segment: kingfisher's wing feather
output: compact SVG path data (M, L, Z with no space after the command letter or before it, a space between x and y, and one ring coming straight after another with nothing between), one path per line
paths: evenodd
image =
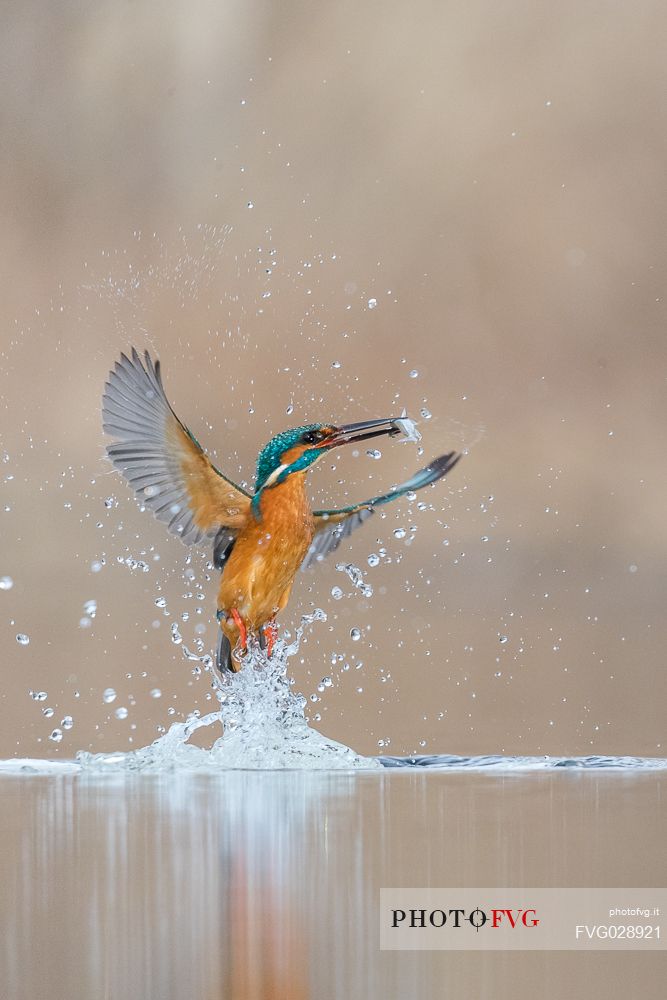
M318 511L314 512L315 522L315 534L312 542L301 565L301 569L305 570L322 561L340 546L341 542L374 513L372 508L361 505L357 509L350 511L344 510Z
M461 453L451 452L433 460L428 466L414 474L411 478L385 493L374 497L361 503L338 509L314 511L315 525L315 535L301 566L305 570L321 561L329 554L337 549L343 540L347 537L374 513L375 508L434 483L445 476L461 458Z
M217 534L223 528L233 532L242 528L250 506L251 495L225 476L215 467L191 433L176 416L165 394L160 372L160 364L145 351L143 363L134 347L129 358L123 354L109 375L103 395L102 410L104 431L115 438L115 442L107 447L107 455L132 486L141 502L187 544L194 544Z

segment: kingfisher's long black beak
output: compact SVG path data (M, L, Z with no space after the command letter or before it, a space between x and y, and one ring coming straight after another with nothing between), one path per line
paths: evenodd
M387 435L392 436L402 433L396 422L399 418L384 418L364 421L340 426L335 429L332 435L321 444L329 449L345 444L367 440L375 437Z

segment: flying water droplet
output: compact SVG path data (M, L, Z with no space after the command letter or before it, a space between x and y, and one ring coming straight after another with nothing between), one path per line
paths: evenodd
M158 699L162 696L162 692L159 688L155 688L150 691L150 696L154 699Z
M393 534L395 538L400 539L404 538L406 535L406 531L404 527L401 527L394 529Z
M30 640L29 635L22 633L18 633L16 636L16 641L21 645L25 646L29 644Z
M368 457L377 460L381 458L382 454L380 450L376 449L369 449L366 453Z
M377 299L375 298L369 298L368 301L368 308L372 310L376 308L377 306Z
M63 729L68 730L72 728L74 723L72 716L67 715L63 718L61 722L61 726Z
M125 706L121 706L116 709L114 713L115 717L120 720L125 720L128 716L128 710Z
M106 688L103 693L103 699L104 703L109 704L116 700L117 694L114 688Z
M41 691L36 692L30 689L29 694L32 699L36 701L45 701L48 696L47 692Z
M0 578L0 590L6 591L11 590L14 584L13 580L10 576L4 576Z
M49 739L57 743L62 741L63 737L63 733L61 729L57 728L50 733Z
M380 562L380 557L375 553L371 553L367 559L368 565L371 567L376 567Z
M353 641L359 641L361 637L361 631L358 627L353 627L350 631L350 636Z
M409 372L409 376L411 379L415 379L419 377L420 372L416 369L414 369Z
M360 590L364 597L370 597L374 594L372 586L364 581L362 570L358 567L351 563L337 563L336 570L340 572L344 572L350 579L355 589Z
M343 592L341 588L335 585L331 590L331 596L336 600L340 600L343 596Z
M499 636L499 641L502 645L503 644L507 643L509 641L508 636L504 635Z
M122 565L125 565L132 570L138 569L143 572L149 572L150 568L146 562L142 560L136 560L131 556L124 558L120 555L117 559L117 562Z

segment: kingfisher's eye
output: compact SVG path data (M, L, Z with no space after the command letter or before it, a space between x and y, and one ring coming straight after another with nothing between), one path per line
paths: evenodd
M302 436L302 441L307 444L314 444L321 440L322 436L321 432L317 431L313 431L307 432Z

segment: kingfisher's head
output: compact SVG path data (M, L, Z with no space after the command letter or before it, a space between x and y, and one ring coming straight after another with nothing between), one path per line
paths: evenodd
M341 445L386 434L393 436L402 432L398 422L401 418L371 420L358 423L339 426L318 423L301 426L276 435L261 451L257 462L256 490L280 484L294 473L303 473L330 450Z

